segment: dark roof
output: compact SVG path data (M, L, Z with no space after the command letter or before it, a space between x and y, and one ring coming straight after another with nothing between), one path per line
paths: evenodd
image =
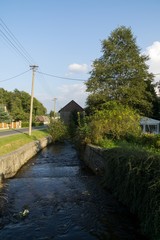
M76 111L80 111L81 112L85 110L73 100L69 102L69 103L59 110L59 112L70 112L76 110Z
M36 121L39 122L48 122L49 120L50 119L46 116L36 116Z

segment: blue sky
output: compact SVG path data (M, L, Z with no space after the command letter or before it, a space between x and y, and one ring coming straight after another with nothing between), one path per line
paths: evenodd
M15 36L27 51L33 59L30 64L37 64L39 67L38 71L57 76L88 80L89 72L93 61L101 56L101 41L109 37L109 36L114 29L122 25L127 27L131 27L133 34L137 40L137 44L140 48L142 53L145 53L151 57L148 63L152 72L155 73L160 73L160 32L159 28L160 18L160 1L158 0L98 0L27 0L1 0L0 5L0 17ZM83 107L85 106L85 102L87 95L84 82L50 77L40 74L36 72L34 96L45 105L48 111L53 110L53 99L57 97L56 106L57 111L73 99ZM30 71L19 77L6 81L1 81L29 70L29 63L10 46L7 43L2 34L3 28L0 24L0 88L4 88L5 90L12 91L16 88L21 91L25 91L31 94L31 84L32 72ZM159 80L158 76L155 80Z

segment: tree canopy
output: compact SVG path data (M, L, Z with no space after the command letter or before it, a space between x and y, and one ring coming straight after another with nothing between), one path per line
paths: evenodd
M16 89L12 92L9 92L5 90L2 88L0 88L0 104L2 104L7 107L7 110L13 121L14 120L20 120L27 121L29 120L30 108L30 102L31 96L27 93L23 91L20 91ZM36 98L34 98L33 105L33 120L36 115L45 115L46 113L46 109L43 105L43 104L39 102Z
M138 111L141 115L152 116L155 108L157 112L157 107L153 106L157 104L157 98L155 93L154 86L152 85L154 77L153 74L148 72L148 66L145 62L149 59L147 55L141 54L140 50L136 44L136 40L133 35L131 29L121 26L113 31L109 37L109 38L102 41L102 51L103 55L98 59L93 62L93 68L90 73L90 77L86 84L87 90L90 94L87 100L87 104L90 112L94 112L97 109L101 109L101 106L105 103L113 100L118 102L125 106L128 106Z
M3 105L0 105L0 122L6 123L10 123L11 120L9 115L8 112L6 112Z

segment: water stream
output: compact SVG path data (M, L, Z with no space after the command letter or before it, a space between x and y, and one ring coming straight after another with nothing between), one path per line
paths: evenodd
M79 160L74 146L69 143L63 144L51 145L44 149L35 157L28 162L19 172L14 178L6 181L0 195L4 197L0 201L0 239L9 240L43 239L66 240L82 240L93 240L97 239L104 240L141 240L145 238L138 233L138 225L135 220L123 206L108 192L101 187L101 178L95 175L85 167L83 163Z

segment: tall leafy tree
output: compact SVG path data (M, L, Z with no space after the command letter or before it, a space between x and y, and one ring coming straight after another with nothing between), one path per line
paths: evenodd
M130 107L139 111L139 113L144 115L149 116L153 115L153 106L155 102L155 93L154 89L152 85L153 79L153 74L148 72L148 66L145 62L149 59L148 56L141 54L140 50L136 44L136 40L133 35L131 29L124 26L121 26L113 31L109 37L109 38L102 41L102 51L103 55L98 59L93 62L93 68L89 79L86 84L87 90L91 94L88 96L87 103L88 107L91 112L95 111L96 109L100 109L103 104L109 101L113 100Z

